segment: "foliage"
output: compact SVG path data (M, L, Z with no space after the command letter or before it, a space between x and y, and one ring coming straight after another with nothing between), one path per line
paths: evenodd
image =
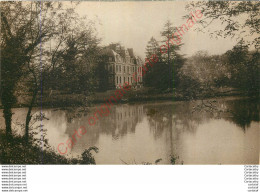
M186 98L190 99L212 97L216 96L223 88L234 88L238 90L241 94L250 96L257 96L259 93L259 69L260 55L258 51L248 51L248 47L242 39L233 49L228 51L222 55L208 55L207 52L198 52L187 60L181 69L179 74L181 78L181 85L178 89L182 94Z
M175 96L180 95L186 99L194 99L218 96L222 90L229 88L236 88L242 95L255 96L259 94L259 51L257 50L259 47L259 2L241 2L219 1L203 1L201 2L190 2L186 7L188 11L201 10L203 18L198 21L201 25L197 25L197 30L204 32L207 30L212 37L234 37L240 40L238 44L231 50L221 55L210 55L206 52L200 51L186 59L179 53L181 45L172 45L169 41L169 37L175 33L176 28L173 27L170 21L167 21L161 33L162 43L168 45L168 50L162 55L159 48L161 44L152 37L147 45L146 51L147 57L154 53L158 54L159 60L144 77L144 82L146 87L150 87L160 91L174 88ZM255 45L256 51L248 51L251 45ZM214 27L214 25L221 25L221 27ZM185 18L191 17L190 15L186 15Z
M6 133L8 137L12 137L12 108L16 102L17 98L17 93L25 95L31 94L28 103L28 109L25 126L25 136L28 140L29 134L29 125L32 117L31 112L36 101L39 90L43 94L44 89L55 90L65 90L71 93L83 93L89 96L93 91L95 87L93 70L96 60L99 40L96 36L95 23L84 18L79 17L74 11L74 2L70 7L65 6L60 2L21 2L1 2L1 55L2 72L1 85L1 99L4 109L4 115L6 127Z
M130 163L124 162L126 161L121 160L123 163L127 165L132 164L138 165L140 163L136 163L135 159L134 162ZM156 165L162 161L162 159L160 158L158 159L156 159L154 163ZM147 162L142 162L141 165L153 165L153 163Z
M170 156L170 161L172 165L175 165L176 163L177 158L173 156Z
M14 134L12 141L6 138L3 131L0 131L0 164L95 164L95 160L91 153L91 149L98 153L98 148L94 147L87 149L82 153L81 157L75 158L70 158L57 154L51 147L46 147L49 143L45 140L44 142L46 146L42 147L42 145L36 141L29 139L34 142L28 144L23 137Z
M109 85L109 71L105 68L107 61L107 57L102 54L101 54L98 59L97 63L98 63L95 69L94 69L97 79L96 77L97 86L97 90L100 91L106 91L110 88Z
M224 54L219 56L212 56L214 59L206 55L198 55L192 57L182 70L183 74L183 80L184 84L189 84L187 92L191 89L193 93L192 96L197 95L204 90L208 93L213 92L214 89L224 87L224 86L236 88L243 94L247 94L249 96L257 96L259 93L259 44L260 40L259 33L259 26L260 20L259 15L260 7L260 3L256 1L243 1L239 2L225 1L202 1L198 2L190 2L186 8L189 12L193 10L202 10L203 18L197 22L202 25L198 25L197 30L204 32L206 31L210 33L211 37L231 37L239 40L238 44ZM248 48L253 45L256 49L256 51L250 52ZM190 17L190 15L186 15L185 18ZM201 78L206 81L202 83ZM211 73L204 73L208 71Z
M92 31L91 26L87 26L81 25L81 28L77 28L77 32L69 32L66 38L63 39L63 47L58 50L55 56L55 64L45 74L45 89L54 90L62 90L68 93L84 93L86 96L91 94L94 90L96 86L95 82L95 78L94 71L96 67L98 61L98 57L99 47L98 48L99 39L94 36Z
M146 49L146 58L150 58L151 54L156 54L159 59L159 61L153 65L153 66L147 73L144 77L144 82L145 86L154 88L160 90L171 90L179 85L180 81L179 72L185 60L183 56L179 54L180 46L182 45L172 44L169 40L175 32L175 30L171 22L167 21L161 33L161 37L162 39L161 44L166 44L168 48L164 55L160 50L160 43L152 37L148 43Z
M228 68L231 75L230 80L230 85L237 88L241 90L250 96L250 95L255 94L257 95L259 92L259 77L260 57L260 53L256 51L257 52L250 52L248 51L248 47L242 39L236 46L234 46L232 50L228 51L225 55L227 60L226 64Z
M82 161L81 159L82 164L96 164L95 160L91 152L92 150L97 153L98 153L98 148L96 147L90 147L90 148L85 150L82 154Z
M148 43L146 49L146 58L150 58L151 56L155 54L156 55L158 56L160 53L159 48L159 44L157 40L153 37L152 36Z
M201 95L209 96L208 94L218 87L224 86L223 81L228 81L228 71L221 58L221 56L216 55L210 56L207 52L203 51L199 51L189 58L185 63L180 72L181 80L180 87L179 89L186 97L195 98ZM216 72L217 69L217 74Z
M30 66L33 57L40 57L35 51L41 49L36 46L40 46L54 34L55 28L54 22L56 18L55 15L55 9L50 2L43 3L37 2L32 3L16 2L1 2L1 52L2 73L1 86L1 98L4 109L4 115L6 127L6 134L10 137L12 133L11 128L12 116L11 107L15 104L16 98L14 94L17 83L24 74L23 71L28 65L29 70L33 71ZM51 19L48 15L52 15ZM34 83L37 83L36 78Z
M199 22L202 27L198 28L201 32L206 30L214 37L225 37L229 36L234 37L238 39L247 38L249 43L255 46L255 48L259 48L260 44L259 30L260 20L259 14L260 10L260 1L241 1L237 2L233 1L199 1L197 2L193 2L189 3L186 7L189 12L195 10L201 10L203 17ZM215 25L221 25L221 28L212 27ZM186 18L191 16L186 15Z

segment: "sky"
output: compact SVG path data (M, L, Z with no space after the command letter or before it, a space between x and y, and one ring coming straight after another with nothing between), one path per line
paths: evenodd
M103 38L102 39L101 45L107 45L111 43L119 42L127 48L133 48L135 53L145 59L145 49L148 42L152 36L157 40L161 40L160 34L166 21L169 20L176 26L180 26L186 23L186 19L182 19L184 15L188 14L187 10L184 9L187 2L179 1L155 1L143 2L133 1L131 2L83 2L76 8L76 12L81 16L86 16L90 19L98 21L99 25L97 26L99 37ZM182 41L183 45L181 51L182 54L189 56L200 50L207 50L209 54L221 54L232 48L236 43L235 39L227 38L211 39L208 33L199 32L194 30L196 23L193 28L186 33Z

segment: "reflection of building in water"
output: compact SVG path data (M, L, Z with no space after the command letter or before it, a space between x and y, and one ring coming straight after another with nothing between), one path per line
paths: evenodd
M143 117L143 105L133 105L135 106L127 105L117 105L119 106L115 106L110 115L107 119L107 121L109 121L111 125L114 125L113 129L111 126L112 134L113 138L117 138L118 136L122 136L126 134L127 133L131 133L135 132L135 128L137 123L140 122Z
M111 135L113 139L116 139L129 133L134 133L137 123L141 121L143 117L143 105L129 105L125 104L123 105L115 105L110 108L110 114L97 120L95 126L88 126L88 120L89 116L77 117L72 119L68 126L66 133L71 138L75 132L81 126L85 126L88 132L81 138L77 140L77 145L86 145L87 142L90 146L94 146L98 140L101 134ZM89 115L93 114L94 111L89 111Z

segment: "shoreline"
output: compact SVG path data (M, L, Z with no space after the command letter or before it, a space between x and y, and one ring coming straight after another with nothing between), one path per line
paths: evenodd
M251 99L255 100L259 99L259 96L254 96L250 97L247 95L240 93L220 94L212 95L208 96L198 97L191 99L183 97L172 97L174 96L168 93L169 94L156 94L149 96L143 95L135 97L129 96L126 97L121 99L116 103L114 103L114 105L125 104L130 104L146 103L148 104L156 101L157 102L165 102L169 101L170 102L191 101L206 100L215 98L216 99L226 98L233 97L231 98L246 99ZM107 103L102 99L92 99L94 98L90 99L89 100L90 105L88 106L83 102L79 100L74 101L76 100L49 101L45 101L41 104L36 104L32 107L36 108L40 107L47 108L59 108L76 107L80 107L85 105L87 107L92 107L93 105L97 105ZM23 104L17 104L12 108L27 108L28 106L29 105ZM0 105L0 109L4 109L2 105ZM93 97L97 98L95 94Z

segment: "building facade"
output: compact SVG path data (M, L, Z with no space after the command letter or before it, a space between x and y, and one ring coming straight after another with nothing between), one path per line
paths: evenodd
M144 63L143 62L141 58L135 55L132 48L125 49L124 47L118 44L110 44L110 45L104 48L101 54L102 54L103 62L105 66L105 68L108 74L108 79L109 89L117 89L124 85L125 82L127 82L134 88L138 88L142 87L142 81L143 83L142 74L142 67Z

